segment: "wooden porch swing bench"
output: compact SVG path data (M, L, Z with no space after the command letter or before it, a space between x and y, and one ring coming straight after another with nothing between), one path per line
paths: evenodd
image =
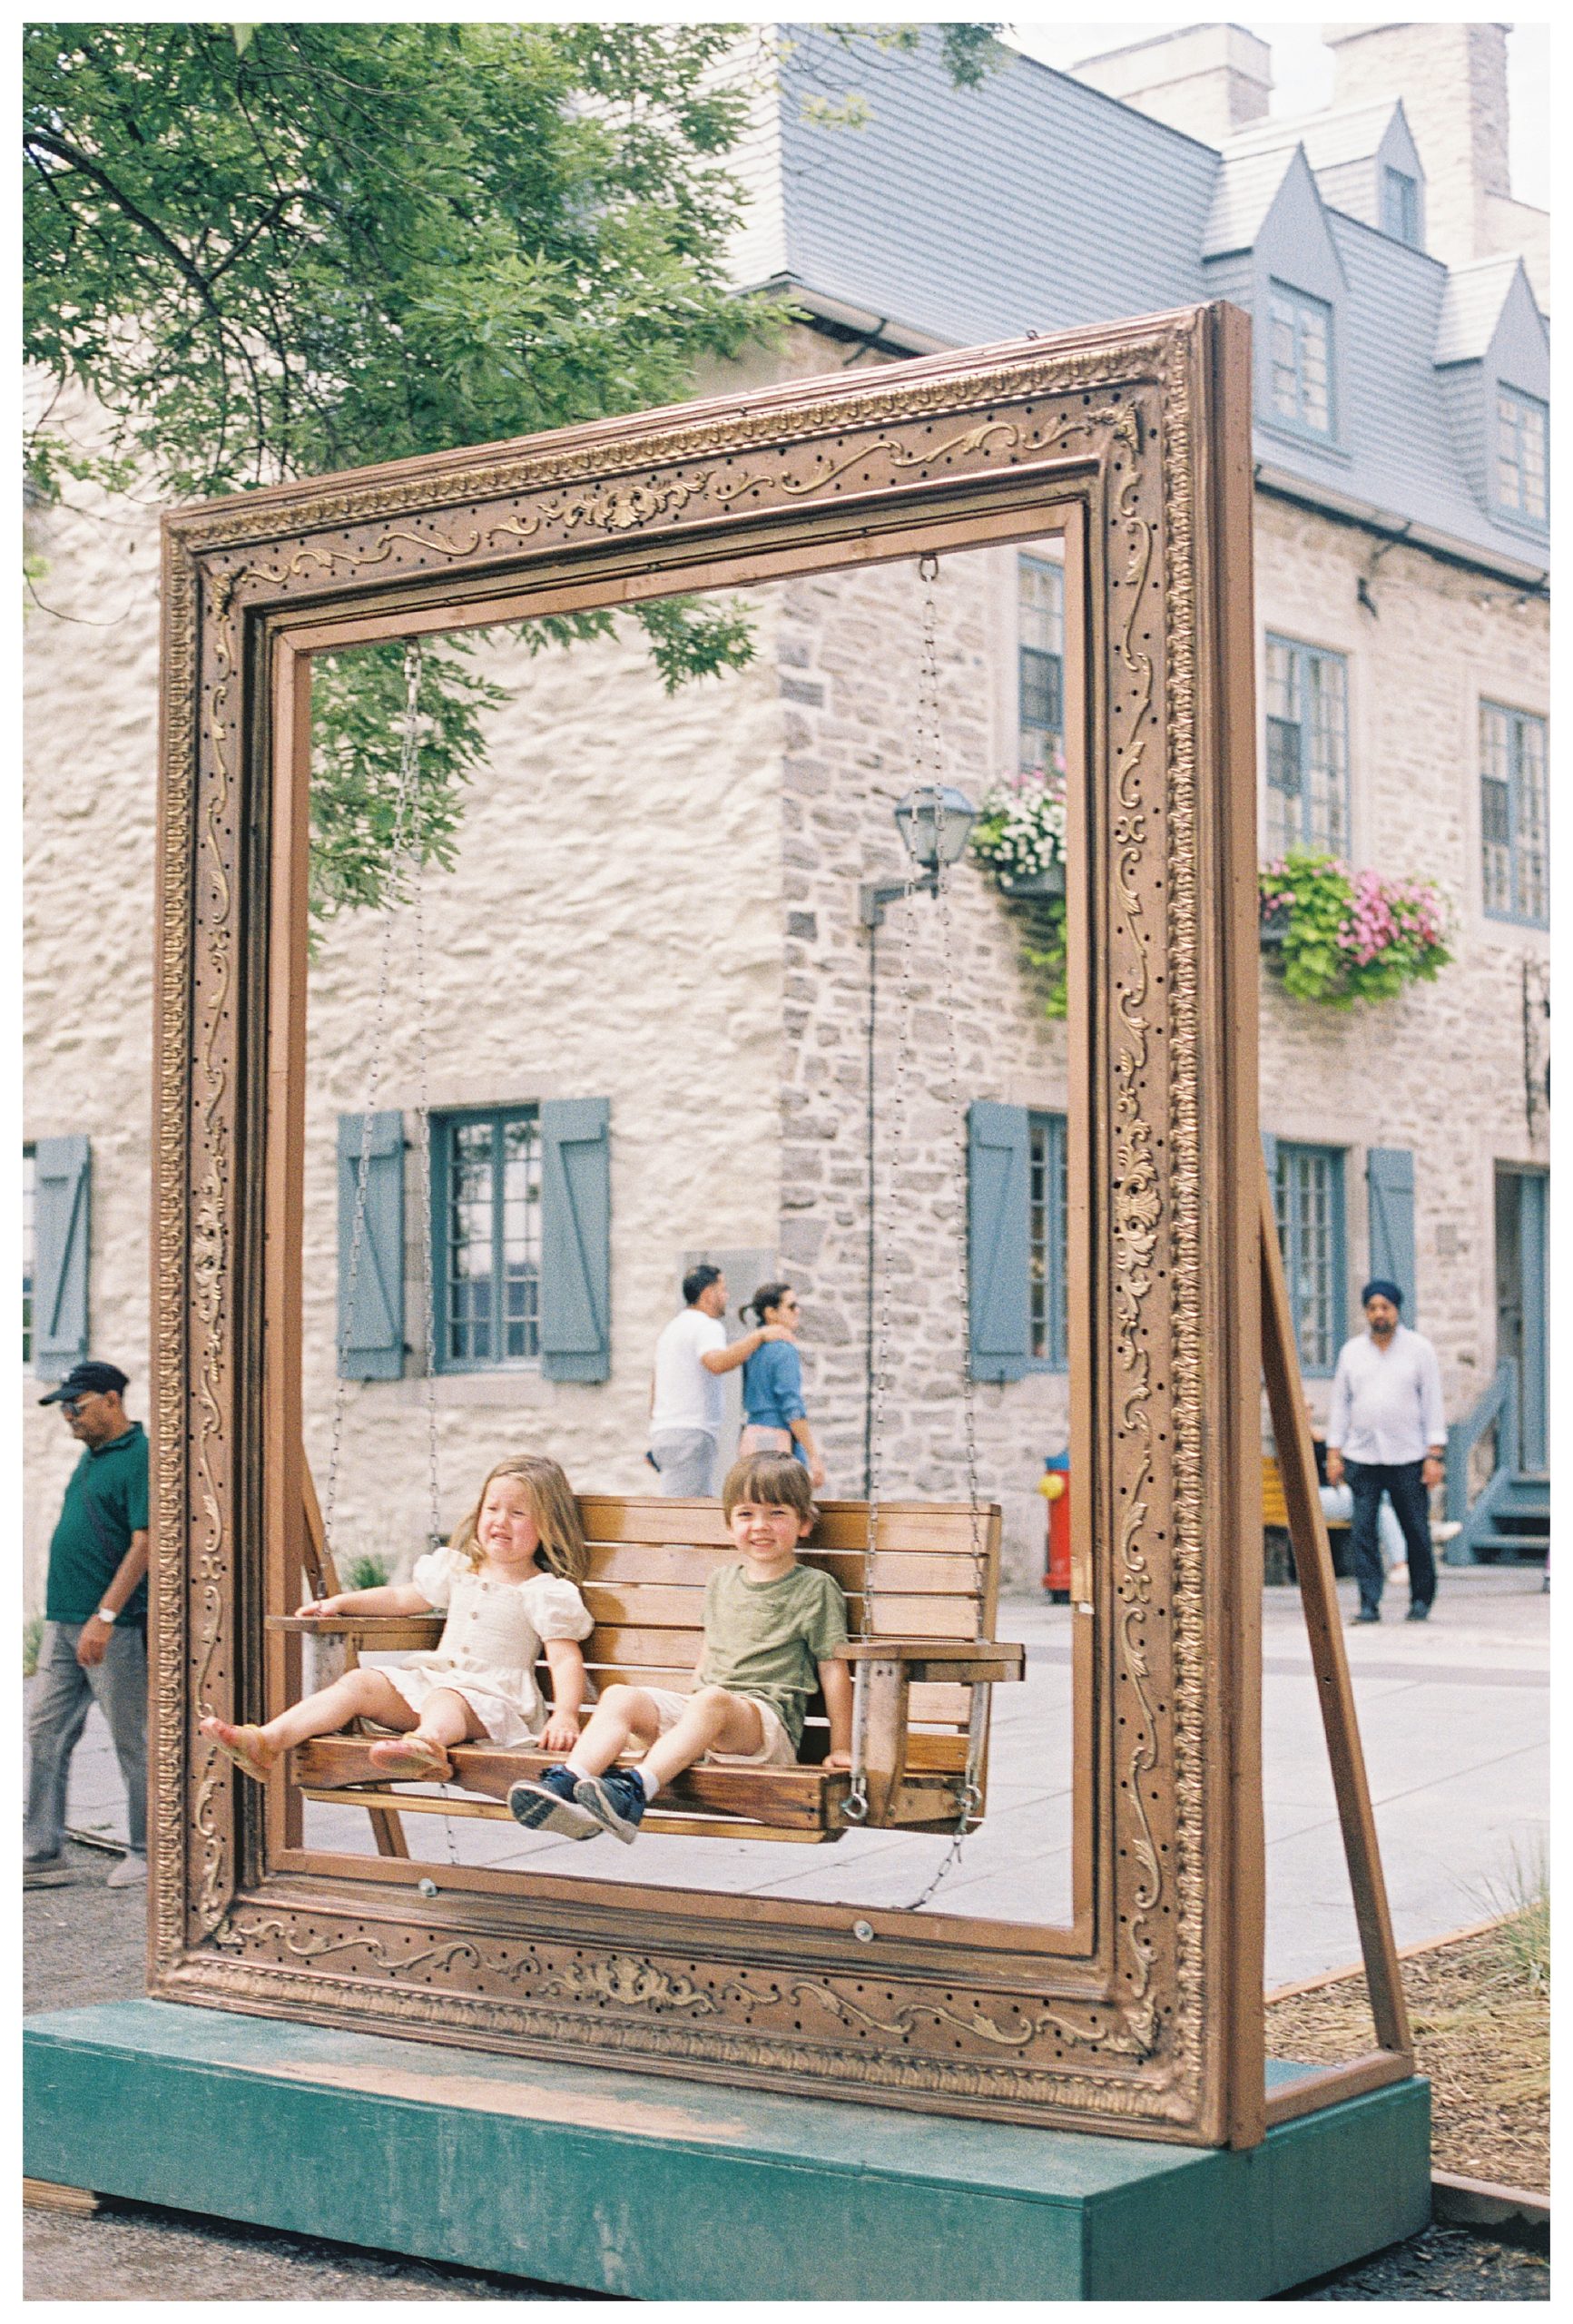
M824 1768L829 1739L822 1703L811 1705L799 1766L786 1769L696 1765L664 1791L644 1823L645 1832L808 1842L836 1841L849 1827L949 1831L973 1825L983 1813L991 1686L1024 1677L1024 1647L994 1642L1000 1533L998 1505L967 1506L880 1502L874 1557L869 1557L867 1503L827 1502L801 1557L831 1573L847 1592L855 1696L852 1771ZM592 1495L579 1498L591 1562L583 1591L596 1625L583 1647L592 1682L687 1687L702 1649L702 1598L710 1571L736 1556L718 1502ZM558 1755L474 1743L453 1749L454 1784L438 1791L390 1782L370 1765L370 1734L316 1738L289 1754L287 1776L307 1799L369 1807L380 1835L398 1811L506 1817L509 1787L543 1770ZM359 1654L434 1648L443 1619L438 1616L270 1617L270 1630L340 1640Z

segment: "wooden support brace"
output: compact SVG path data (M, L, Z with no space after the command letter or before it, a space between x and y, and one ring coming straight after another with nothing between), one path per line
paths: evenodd
M1412 2047L1344 1644L1335 1581L1305 1406L1271 1190L1263 1166L1260 1181L1260 1246L1263 1371L1288 1521L1380 2052L1396 2055L1403 2073L1412 2072ZM1364 2059L1316 2078L1322 2095L1308 2095L1308 2084L1293 2084L1268 2099L1270 2122L1353 2093L1352 2078L1377 2071Z

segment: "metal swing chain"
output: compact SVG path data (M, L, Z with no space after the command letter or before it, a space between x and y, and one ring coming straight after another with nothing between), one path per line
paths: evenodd
M960 1103L960 1074L957 1028L958 984L948 866L940 862L936 870L942 973L940 1004L946 1032L945 1107L951 1121L953 1141L952 1218L957 1265L956 1288L960 1335L965 1471L972 1551L976 1634L983 1635L986 1571L978 1489L974 1386L968 1354L969 1293L966 1228L968 1193L968 1154ZM975 1714L969 1727L968 1748L957 1825L948 1850L922 1891L903 1908L915 1911L926 1904L959 1862L964 1844L976 1824L982 1794L978 1780L981 1723ZM933 782L938 788L943 774L934 586L939 561L926 558L920 569L929 584L923 612L924 674L932 724Z
M883 1481L886 1396L889 1384L889 1354L892 1339L892 1272L889 1235L878 1246L878 1279L872 1366L867 1535L860 1635L870 1636L878 1554L879 1517ZM892 1197L896 1192L902 1154L907 1080L911 1046L913 932L914 915L910 908L920 881L909 859L901 902L901 938L898 983L901 1001L896 1034L896 1068L891 1095L888 1184ZM852 1745L852 1777L843 1813L847 1821L861 1825L868 1814L865 1756L866 1736L861 1719L856 1719ZM926 609L924 652L914 754L919 768L927 753L925 693L929 668L934 665L933 608L931 590ZM858 1689L857 1703L866 1703L866 1690ZM936 561L925 558L919 569L924 570Z
M417 1004L417 1077L416 1140L418 1216L423 1226L423 1330L428 1474L428 1545L434 1547L442 1533L436 1393L435 1246L431 1194L428 1006L426 950L424 835L418 754L418 698L423 653L418 640L412 640L406 654L407 708L404 744L413 768L409 797L414 973ZM441 1821L450 1868L457 1870L459 1862L452 1817L444 1812ZM448 1786L438 1787L447 1799Z
M430 1198L428 1056L423 868L419 792L419 697L424 656L418 638L408 645L404 665L406 696L393 826L389 849L389 880L396 881L407 853L409 861L414 913L418 1086L417 1159L418 1214L426 1222L425 1338L430 1521L429 1536L440 1532L435 1373L435 1315ZM372 1023L366 1098L361 1130L339 1354L348 1350L365 1229L373 1115L384 1059L396 901L390 896L380 931L379 980ZM329 1462L322 1511L324 1543L330 1552L349 1383L340 1364L335 1401ZM451 1818L444 1814L442 1822L450 1866L457 1868L458 1861Z
M349 1384L343 1361L349 1348L365 1226L373 1118L383 1063L391 964L394 911L391 897L381 925L378 985L371 1028L365 1106L362 1118L343 1315L337 1344L339 1362L329 1466L322 1504L323 1540L330 1556ZM416 774L420 650L418 641L407 652L405 666L407 699L389 855L389 878L396 879L405 848Z

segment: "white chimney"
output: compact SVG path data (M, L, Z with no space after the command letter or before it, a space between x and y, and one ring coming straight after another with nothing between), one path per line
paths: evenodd
M1464 263L1511 245L1504 239L1505 212L1512 209L1509 165L1509 111L1505 24L1430 21L1425 23L1324 25L1322 35L1337 60L1333 107L1354 106L1378 98L1401 97L1426 179L1427 250L1450 265Z
M1272 84L1270 51L1267 44L1237 25L1215 24L1189 26L1079 63L1071 68L1073 76L1204 142L1220 145L1236 130L1266 116Z

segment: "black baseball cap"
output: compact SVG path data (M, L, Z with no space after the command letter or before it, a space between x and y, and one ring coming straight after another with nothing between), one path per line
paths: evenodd
M95 1393L123 1392L129 1384L127 1375L113 1364L87 1359L76 1364L55 1388L37 1401L44 1405L63 1402L84 1393Z

